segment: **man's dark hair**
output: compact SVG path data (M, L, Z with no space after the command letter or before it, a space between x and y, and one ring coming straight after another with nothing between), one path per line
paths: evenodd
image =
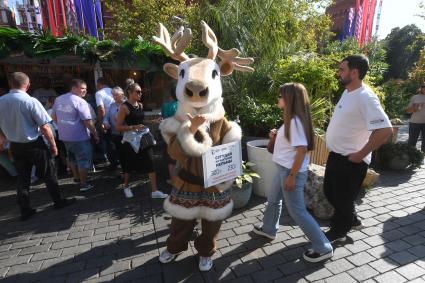
M101 77L97 79L97 84L108 85L109 83L107 79L103 77Z
M29 84L29 80L30 82L28 75L22 72L15 72L11 74L9 80L10 88L15 89L19 89L28 84Z
M369 68L369 60L366 56L362 54L357 54L359 55L351 55L343 59L342 62L346 61L350 70L357 69L359 73L359 80L363 80Z
M76 88L81 86L82 85L87 85L85 81L80 79L73 79L70 84L71 88L76 87Z

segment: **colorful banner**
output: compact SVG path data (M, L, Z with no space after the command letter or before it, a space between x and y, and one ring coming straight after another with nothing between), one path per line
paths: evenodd
M355 7L351 7L348 11L348 15L346 16L346 20L344 24L343 32L342 32L340 40L343 40L350 37L354 36L355 22Z
M43 30L43 20L41 8L38 0L35 0L33 1L34 5L34 11L36 19L36 28L39 30Z

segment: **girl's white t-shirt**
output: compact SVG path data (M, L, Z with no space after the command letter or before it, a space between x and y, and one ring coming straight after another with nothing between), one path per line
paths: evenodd
M277 133L274 149L273 158L272 160L276 163L286 168L291 169L293 165L296 152L296 146L307 146L308 144L306 136L301 122L298 117L295 116L291 121L290 132L290 141L286 138L284 134L285 130L284 125L281 126ZM303 172L307 171L310 157L309 158L309 154L306 154L299 172Z

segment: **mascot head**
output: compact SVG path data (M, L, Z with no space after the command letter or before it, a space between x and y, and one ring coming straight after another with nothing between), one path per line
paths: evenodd
M226 76L231 74L233 70L246 71L253 71L253 68L246 66L255 61L251 58L244 58L238 57L240 52L236 49L224 50L218 47L218 41L213 31L206 23L202 21L202 40L205 45L209 49L207 58L190 58L184 53L184 49L188 46L192 37L192 33L190 29L181 27L171 38L166 28L160 23L159 37L153 36L154 41L163 47L166 52L175 60L180 62L180 64L166 63L163 70L171 77L177 80L176 95L180 103L184 104L196 109L202 108L216 102L221 100L222 93L221 76ZM218 57L220 58L219 64L214 60Z

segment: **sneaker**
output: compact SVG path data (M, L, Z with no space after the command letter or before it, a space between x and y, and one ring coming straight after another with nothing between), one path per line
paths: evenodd
M275 238L275 236L265 233L262 229L263 228L257 225L254 225L254 227L252 231L257 234L268 238L272 240L276 239Z
M53 209L60 209L71 205L75 203L76 201L76 199L74 198L69 198L67 199L62 199L59 201L54 203L53 207L55 208Z
M199 267L200 271L208 271L212 268L213 264L213 261L211 257L206 257L200 256L199 263Z
M364 228L364 226L363 226L361 221L359 219L355 219L353 223L351 229L356 230L360 230Z
M94 188L94 185L86 183L87 184L81 184L80 190L81 192L85 192L90 190Z
M156 191L155 191L151 193L151 197L155 199L157 198L159 199L163 199L167 197L169 195L167 194L166 194L158 190Z
M308 249L303 255L303 257L306 261L315 263L318 262L331 258L333 255L333 250L330 251L326 253L318 253L311 249Z
M346 236L344 235L340 235L334 234L336 233L331 230L330 230L326 232L325 231L325 235L331 243L342 242L344 242L346 240Z
M25 211L21 211L21 218L20 216L21 221L25 221L32 217L37 212L36 209L31 209L33 208L26 210Z
M171 253L166 249L160 253L159 260L162 263L168 263L174 260L180 253L174 254Z
M123 190L126 198L133 198L134 195L133 194L130 188L128 186L127 188L123 188L125 189Z

